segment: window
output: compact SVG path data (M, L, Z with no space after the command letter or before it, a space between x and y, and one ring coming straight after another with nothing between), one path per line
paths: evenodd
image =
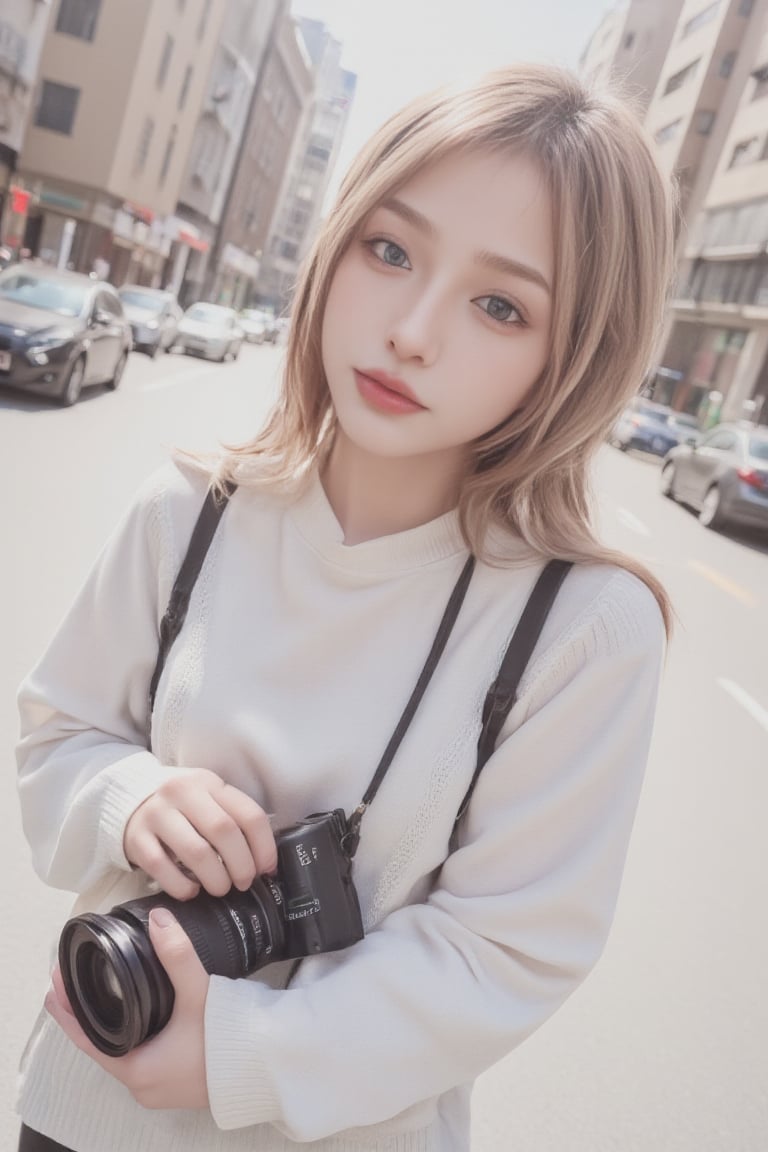
M201 15L196 34L199 41L202 38L205 32L210 12L211 4L211 0L203 0L203 5Z
M140 173L145 167L154 130L154 122L151 117L146 117L144 121L138 143L134 164L134 174Z
M81 89L49 81L43 79L39 103L34 117L36 126L71 136Z
M165 40L159 66L156 82L157 88L162 88L166 78L172 54L174 43L173 38L167 33Z
M720 6L720 0L715 0L715 2L711 3L700 11L683 25L681 39L686 37L715 18Z
M698 134L705 136L710 134L714 122L716 113L710 110L701 110L696 113L695 120L695 129Z
M186 68L182 84L179 95L178 104L178 111L182 110L186 102L190 85L193 70L190 64Z
M729 51L721 57L718 73L721 78L727 78L731 75L737 56L737 51Z
M95 34L98 17L101 5L101 0L61 0L57 16L55 31L89 41L93 41Z
M663 96L680 88L687 82L693 79L699 63L699 58L687 66L670 77L664 89Z
M682 118L678 118L658 130L655 134L654 138L657 144L662 144L674 138L678 133L682 122Z
M160 172L159 180L159 184L162 185L166 178L175 147L177 129L175 125L171 129L166 145Z
M736 449L738 441L735 435L729 432L719 431L703 439L700 443L701 448L709 448L724 451L732 451Z
M761 152L761 138L757 135L753 136L738 143L737 143L733 150L728 167L730 168L747 165L755 162L759 159Z
M768 95L768 64L766 64L752 72L752 76L756 82L751 97L752 101L763 99Z

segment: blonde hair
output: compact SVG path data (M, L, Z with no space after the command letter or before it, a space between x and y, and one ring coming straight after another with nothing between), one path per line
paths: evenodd
M672 269L675 219L674 192L656 163L652 145L630 108L611 93L591 90L569 72L554 67L523 64L492 72L470 86L445 88L417 99L382 126L353 163L302 271L294 299L281 398L256 439L227 449L217 475L243 484L258 478L287 479L322 457L331 443L336 423L321 358L321 327L330 284L341 257L371 211L427 164L459 149L487 149L529 156L539 165L552 199L556 261L549 363L521 405L503 425L472 443L473 461L460 494L459 515L467 546L482 557L489 525L500 522L545 557L617 564L637 574L654 592L669 630L672 610L661 584L635 560L601 545L590 525L589 464L616 417L648 373L662 325Z

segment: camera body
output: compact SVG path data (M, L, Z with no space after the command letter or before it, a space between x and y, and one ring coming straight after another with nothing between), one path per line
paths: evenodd
M208 974L242 978L273 962L343 949L364 937L360 908L352 876L352 860L346 848L350 828L342 809L337 810L315 814L277 833L278 865L276 877L260 876L245 893L234 888L224 897L213 897L203 891L191 901L180 901L161 893L117 905L107 914L86 913L68 920L59 939L59 966L73 1012L91 1041L106 1055L121 1056L164 1028L173 1010L174 990L149 941L148 920L153 907L168 907L182 926Z

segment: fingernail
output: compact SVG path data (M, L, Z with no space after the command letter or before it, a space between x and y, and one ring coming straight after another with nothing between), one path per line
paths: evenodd
M167 928L171 926L175 923L175 919L170 911L162 906L151 910L150 915L150 919L158 928Z

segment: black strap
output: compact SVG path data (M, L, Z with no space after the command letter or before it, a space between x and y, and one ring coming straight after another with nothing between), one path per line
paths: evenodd
M463 800L456 818L457 823L465 813L480 772L492 754L505 720L514 703L519 683L531 656L545 621L565 577L573 565L571 561L553 560L546 564L533 589L504 655L498 674L485 699L482 716L482 727L478 742L478 752L476 765L472 780Z
M349 830L344 839L344 846L351 857L355 854L359 842L361 818L374 798L411 722L443 652L465 597L475 567L475 557L469 555L450 597L420 676L360 804L349 817Z
M158 684L169 652L185 621L193 589L209 547L228 502L237 487L233 482L225 482L222 492L209 488L195 525L185 557L174 583L166 610L160 624L158 654L149 689L149 714L152 714Z

